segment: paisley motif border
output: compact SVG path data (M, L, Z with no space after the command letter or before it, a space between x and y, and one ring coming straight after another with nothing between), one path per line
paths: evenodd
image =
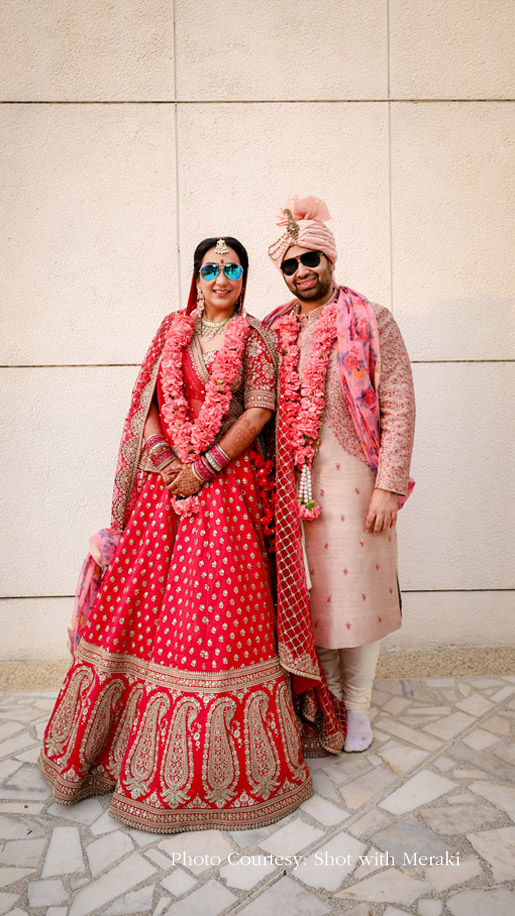
M106 794L113 791L116 785L115 781L97 773L91 773L81 780L80 790L77 787L77 783L71 778L66 778L56 764L48 758L42 749L38 761L38 766L43 777L48 781L52 788L54 799L63 805L71 806L88 797Z
M128 826L163 834L205 829L243 830L268 825L284 817L313 795L313 786L311 777L300 786L290 785L281 797L277 797L271 802L265 802L243 807L232 807L226 810L220 810L201 808L197 811L190 808L176 811L159 810L145 803L121 798L115 794L109 812L113 818Z

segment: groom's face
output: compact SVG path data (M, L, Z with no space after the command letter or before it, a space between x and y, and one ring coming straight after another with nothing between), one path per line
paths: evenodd
M322 298L329 294L332 287L332 265L324 254L319 251L320 263L316 267L304 265L300 259L302 255L308 252L312 255L312 250L295 245L288 249L284 260L297 259L297 268L292 275L283 274L284 279L291 292L300 300L308 302Z

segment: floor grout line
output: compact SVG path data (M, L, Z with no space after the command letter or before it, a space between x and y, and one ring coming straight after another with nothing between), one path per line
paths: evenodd
M187 106L218 106L281 105L340 105L344 104L355 105L371 105L392 103L405 105L466 104L513 104L515 97L504 98L500 97L464 98L453 97L443 98L391 98L387 96L375 98L360 98L356 97L334 98L273 99L269 98L253 99L179 99L175 98L163 99L48 99L29 100L25 99L0 100L0 105L11 106L19 105L34 106L107 106L136 105L147 106L151 105L168 106L178 105Z

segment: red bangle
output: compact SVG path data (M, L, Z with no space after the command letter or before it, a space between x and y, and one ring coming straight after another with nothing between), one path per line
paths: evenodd
M163 444L168 445L166 438L161 434L156 434L149 437L144 441L143 445L146 451L149 452L157 445Z
M208 463L203 455L202 455L193 462L192 467L194 473L197 478L204 483L205 483L212 479L215 475L215 471Z
M160 470L177 457L175 452L166 439L162 434L157 434L149 437L143 442L143 447L156 470Z
M230 459L219 445L213 445L204 455L204 457L215 472L219 472L230 463Z

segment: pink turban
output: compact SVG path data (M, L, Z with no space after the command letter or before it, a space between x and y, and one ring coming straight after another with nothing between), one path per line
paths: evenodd
M326 256L333 266L337 258L337 253L335 239L331 230L325 225L325 221L331 218L326 205L320 198L310 196L300 199L295 195L288 198L284 206L279 210L277 225L281 227L288 227L276 239L268 249L269 255L279 269L290 246L298 245L303 248L320 251Z

